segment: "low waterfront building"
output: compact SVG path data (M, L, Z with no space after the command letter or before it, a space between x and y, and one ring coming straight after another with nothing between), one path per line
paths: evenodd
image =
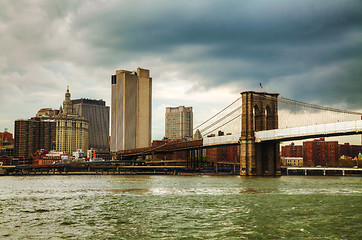
M58 163L63 161L66 159L68 159L68 156L62 152L58 152L53 150L49 152L49 151L42 149L40 150L39 150L35 153L31 155L33 165L48 165Z
M292 166L299 167L303 166L303 157L281 157L281 165L284 166Z
M0 141L3 143L0 145L13 145L14 143L14 139L12 134L5 129L5 131L4 132L0 132Z

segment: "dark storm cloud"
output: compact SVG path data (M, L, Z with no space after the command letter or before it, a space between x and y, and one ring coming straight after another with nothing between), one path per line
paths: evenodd
M207 88L230 82L238 83L242 86L252 86L262 82L271 90L280 92L284 95L306 101L310 100L324 104L345 101L357 108L362 99L362 81L360 81L362 61L362 1L205 1L189 2L142 1L134 5L124 3L109 5L101 9L94 9L77 19L73 26L80 33L80 37L99 52L93 64L113 64L118 61L136 60L145 56L156 56L164 59L188 64L190 69L207 79ZM188 47L201 50L187 54L183 53ZM204 86L206 82L202 80L199 85ZM283 86L278 85L283 81Z

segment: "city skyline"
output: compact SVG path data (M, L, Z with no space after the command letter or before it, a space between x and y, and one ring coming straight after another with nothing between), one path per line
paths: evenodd
M185 105L193 107L195 126L240 96L240 92L246 90L258 90L260 82L266 92L279 92L283 96L298 100L342 108L361 111L362 91L360 78L362 57L361 30L362 23L361 14L362 4L357 1L302 1L298 2L276 1L255 1L251 2L227 1L221 5L215 2L184 3L175 1L168 3L154 1L136 5L130 2L121 3L111 2L76 2L70 1L52 2L40 1L36 3L25 2L21 3L7 2L0 4L0 50L0 99L2 103L0 107L0 131L6 128L13 133L14 120L31 118L39 108L58 108L62 100L64 86L71 85L73 98L104 99L110 106L109 74L118 69L135 69L140 66L151 70L153 79L153 139L161 139L164 134L164 113L166 107Z

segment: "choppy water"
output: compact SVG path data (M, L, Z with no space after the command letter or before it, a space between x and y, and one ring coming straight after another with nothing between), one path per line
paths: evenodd
M193 176L46 176L0 177L0 239L362 239L362 178L354 177L336 177L286 176L278 178L249 178L237 177Z

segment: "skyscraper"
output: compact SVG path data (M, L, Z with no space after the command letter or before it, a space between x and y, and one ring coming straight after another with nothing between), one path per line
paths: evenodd
M193 136L193 116L192 107L188 107L180 106L178 107L167 107L166 109L165 120L165 137L173 140L177 139L188 138L192 138Z
M101 100L85 99L77 99L72 101L75 111L75 113L86 118L89 122L88 128L89 140L89 148L93 148L99 150L109 150L109 106L105 106L105 101Z
M146 147L150 146L151 142L152 114L152 78L150 78L149 70L138 68L137 72L133 72L124 70L117 70L116 75L112 75L111 80L112 87L111 98L111 151L115 151L129 149Z
M61 151L69 155L72 155L72 153L77 151L77 149L82 149L85 153L88 149L88 144L89 140L88 135L88 120L81 116L77 115L75 111L71 100L70 99L69 86L65 95L65 99L63 103L63 107L64 108L60 107L59 114L55 116L56 124L56 150Z

